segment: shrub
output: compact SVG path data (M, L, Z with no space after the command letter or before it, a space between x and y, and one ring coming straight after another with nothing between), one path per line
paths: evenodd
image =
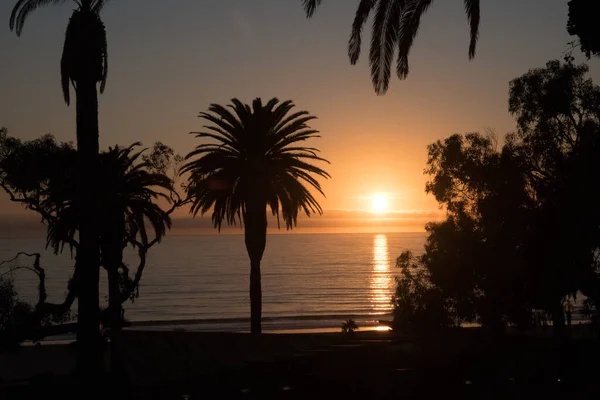
M18 299L18 295L15 289L13 280L9 278L0 277L0 349L4 349L14 347L18 345L20 341L17 334L18 328L25 322L32 312L32 308L29 304Z
M394 309L393 313L394 317L393 326L394 330L403 331L423 331L434 330L455 325L451 302L445 298L441 290L431 283L429 272L419 264L419 259L414 257L411 252L405 251L397 259L396 266L402 269L402 275L396 279L396 288L393 298Z

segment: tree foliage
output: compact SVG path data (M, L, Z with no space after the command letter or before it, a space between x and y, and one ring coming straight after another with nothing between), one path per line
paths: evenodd
M177 208L187 203L187 199L182 197L175 188L175 181L178 177L181 157L174 154L172 149L159 142L149 152L145 150L137 151L138 143L124 148L117 146L101 154L99 171L96 182L101 209L99 221L102 265L110 274L109 280L118 280L119 296L110 296L110 303L119 306L128 299L134 300L139 294L138 288L146 262L146 256L149 249L161 240L171 226L170 214ZM47 228L47 245L57 253L62 252L65 246L69 247L72 253L78 249L79 216L81 207L75 182L77 153L70 143L58 143L50 134L31 141L23 141L9 136L4 128L0 133L0 185L11 199L38 213ZM130 269L123 261L123 249L128 246L137 248L140 261L134 274L130 276ZM70 286L69 293L77 291L76 279ZM165 211L157 202L162 199L168 207ZM109 272L119 271L116 275Z
M496 138L475 133L451 136L430 145L426 172L431 178L425 187L448 212L444 222L427 224L428 237L420 265L428 274L421 277L438 289L451 301L459 321L478 321L487 326L496 327L512 324L522 327L530 326L538 310L550 313L558 329L563 323L562 301L580 292L592 299L598 299L600 287L598 256L600 248L600 187L600 89L587 76L587 67L551 61L544 68L532 70L510 83L509 109L517 121L517 132L506 136L500 147Z
M66 322L72 319L70 308L75 298L71 291L62 304L55 304L47 302L46 282L46 274L40 263L41 255L37 253L32 254L18 253L14 258L0 262L0 302L0 348L10 348L19 344L28 339L37 341L43 338L50 327L54 325ZM13 283L13 274L18 270L26 270L36 275L39 281L38 288L38 300L33 306L19 299ZM10 264L23 256L35 258L31 266L16 265ZM8 269L4 270L7 265Z
M569 10L569 15L567 28L570 35L578 37L581 50L589 59L592 55L597 56L600 54L600 33L598 29L598 25L600 12L600 3L593 0L571 0L568 2Z
M432 283L429 271L422 267L420 258L415 258L411 251L405 251L397 258L396 267L401 268L401 276L396 278L396 289L393 296L394 314L394 329L398 331L409 331L426 332L454 325L454 316L450 297L444 295L441 289Z

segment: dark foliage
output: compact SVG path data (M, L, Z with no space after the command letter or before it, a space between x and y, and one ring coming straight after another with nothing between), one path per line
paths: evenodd
M600 21L600 3L595 0L571 0L568 2L569 10L569 16L567 28L570 35L578 37L581 50L589 59L592 55L597 56L600 54L600 31L598 28Z
M399 256L395 266L402 269L402 275L396 279L396 289L393 296L394 312L393 328L397 331L419 333L435 331L441 328L453 326L455 318L453 307L450 299L436 286L432 283L429 271L423 267L421 260L414 257L410 251L406 251Z
M37 341L44 338L48 329L54 325L63 323L72 319L70 308L75 298L71 293L62 304L47 303L46 280L45 270L40 265L40 253L29 254L25 253L18 253L13 259L0 262L0 267L8 267L7 271L0 273L0 349L12 348L27 339ZM26 270L37 275L39 281L38 288L38 300L34 306L20 300L13 284L13 273L18 270ZM23 256L35 258L32 266L11 265L11 263Z
M187 202L174 189L174 180L166 175L172 167L173 178L177 176L181 159L167 146L158 142L149 154L144 150L135 152L138 143L126 148L115 147L101 154L100 173L95 183L98 188L98 199L103 206L100 211L101 264L109 274L109 302L114 310L112 325L121 317L121 304L129 299L134 300L139 294L138 288L146 262L146 254L154 244L159 243L171 225L170 213ZM39 213L47 227L47 244L57 252L62 252L66 244L73 251L78 250L79 215L76 186L73 177L76 173L76 153L70 144L58 144L50 134L32 141L24 142L8 136L5 129L0 135L0 186L10 195L11 199ZM123 261L123 250L128 245L138 249L140 261L134 276L130 276L130 269ZM172 205L165 211L155 202L161 199ZM77 293L77 285L73 284L70 289ZM152 230L150 234L147 224Z
M0 276L0 351L12 348L20 343L16 338L15 332L18 326L22 324L31 313L31 309L30 305L19 300L12 280Z
M531 326L542 311L549 313L557 330L564 325L563 304L565 298L581 292L593 302L597 301L600 288L598 257L600 246L600 211L596 205L600 200L600 190L595 182L600 181L600 88L586 77L587 67L552 61L544 69L535 69L510 83L509 110L517 119L518 132L505 136L501 149L494 137L477 134L455 135L429 146L428 168L424 171L432 177L425 187L447 211L446 221L427 225L428 238L420 264L428 273L419 277L440 290L446 300L450 300L458 322L476 320L489 327L498 328L511 324L524 328Z

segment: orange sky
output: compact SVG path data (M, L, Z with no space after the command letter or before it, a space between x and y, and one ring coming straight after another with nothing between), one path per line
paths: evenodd
M313 143L332 164L327 169L333 178L323 183L327 198L321 201L325 210L369 210L372 193L388 193L389 208L394 211L437 212L437 203L424 193L426 144L456 132L481 131L490 127L503 134L515 127L507 109L508 82L531 68L543 66L548 59L560 58L570 38L566 32L567 6L563 0L544 0L544 9L540 10L540 0L508 0L500 2L482 2L483 16L479 51L474 62L467 60L468 32L461 1L437 1L423 20L421 31L411 55L411 72L406 82L393 81L388 95L377 97L371 88L365 48L359 65L351 67L344 52L356 3L345 0L328 0L313 21L305 20L299 0L237 0L214 2L178 0L176 9L160 0L146 0L143 8L136 2L111 2L103 15L107 28L109 44L109 74L106 92L100 98L101 147L138 141L148 145L159 139L184 154L198 143L186 132L201 129L197 114L213 102L224 103L234 96L248 103L255 97L293 99L298 107L320 117L313 125L324 137ZM3 55L0 65L0 126L5 125L11 134L28 140L50 131L63 141L74 140L74 107L67 108L60 97L59 64L64 33L72 3L39 11L28 21L21 39L9 33L6 25L0 38ZM0 215L20 213L22 209L0 194ZM0 4L0 21L7 21L13 1ZM591 62L593 77L598 78L597 60ZM414 224L399 221L399 225L422 227L425 221Z

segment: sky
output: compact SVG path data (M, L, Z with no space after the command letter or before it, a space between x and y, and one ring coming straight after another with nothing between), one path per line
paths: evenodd
M110 1L101 15L107 28L109 52L109 74L105 92L100 97L100 143L102 148L141 141L147 147L160 140L184 155L199 143L187 132L199 130L203 122L196 117L212 103L226 104L234 96L247 103L256 97L292 99L299 108L319 117L312 125L321 132L322 138L312 142L332 164L326 167L333 179L322 182L327 197L319 199L327 217L356 217L356 210L370 210L372 195L383 192L394 215L423 216L421 220L408 224L422 230L425 221L434 218L439 206L433 197L425 194L427 145L452 134L493 129L500 135L515 130L515 122L508 112L508 81L563 55L571 38L566 31L567 0L482 0L481 34L475 61L467 60L469 29L460 0L435 2L423 20L410 57L411 73L406 81L393 80L386 96L376 96L371 86L367 61L369 30L365 29L363 56L356 66L351 66L345 51L357 0L326 0L313 19L306 20L299 0L178 0L172 3L160 0ZM60 61L65 29L74 4L70 2L38 10L30 16L20 38L8 30L8 20L14 1L0 2L0 126L7 126L11 135L28 140L50 132L62 141L75 141L75 108L64 105L60 85ZM5 195L0 193L0 220L25 214L20 206L10 203ZM600 83L599 61L591 60L591 76Z

